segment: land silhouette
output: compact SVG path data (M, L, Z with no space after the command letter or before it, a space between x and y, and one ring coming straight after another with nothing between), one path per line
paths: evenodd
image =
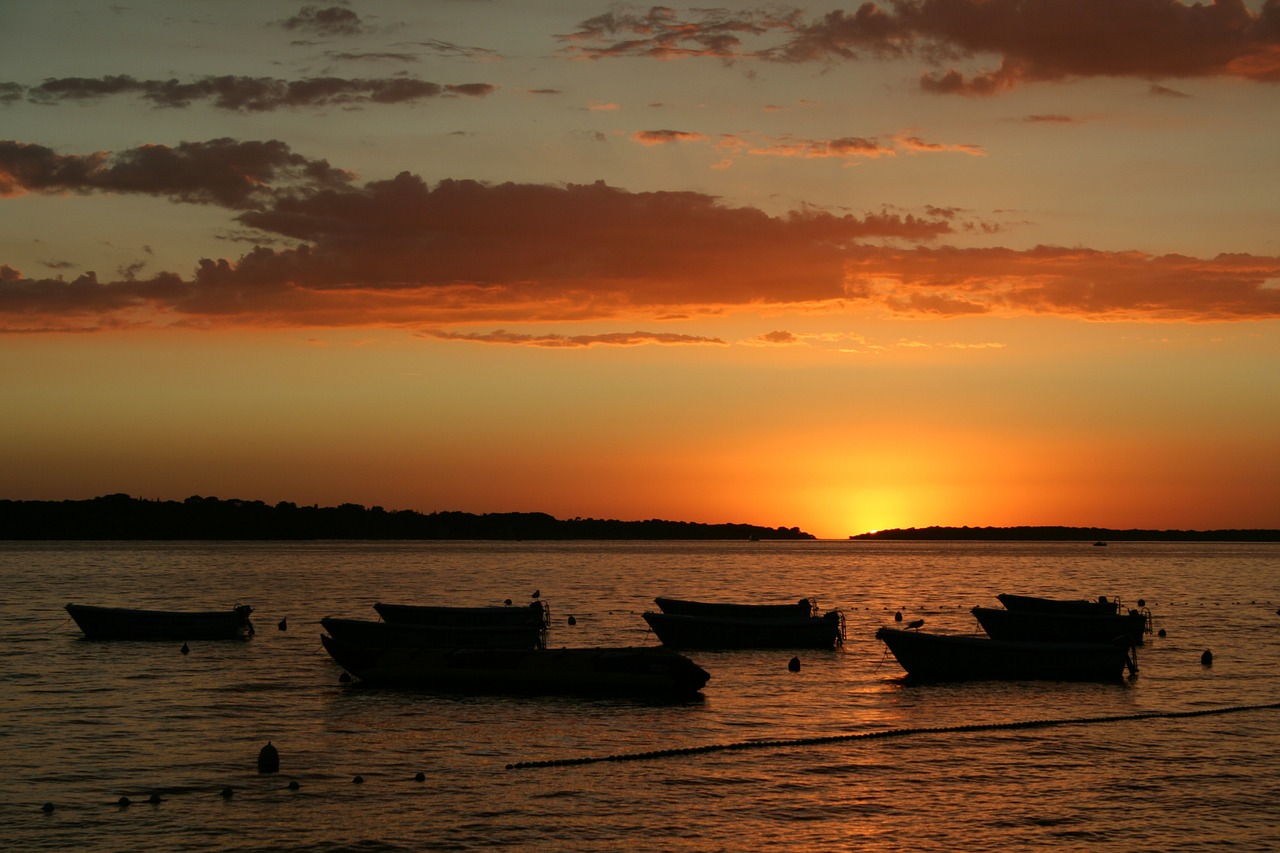
M260 501L193 496L180 502L139 499L120 493L84 500L48 501L0 500L0 540L379 540L388 539L423 540L810 540L816 537L795 527L772 528L746 524L710 524L663 520L625 521L584 518L563 520L538 512L489 513L392 511L347 502L332 508L283 502L272 505Z
M956 527L934 526L923 528L887 529L850 536L852 540L912 541L1094 541L1101 544L1111 541L1280 541L1280 530L1253 529L1189 530L1117 529L1091 527L1039 526L996 527Z

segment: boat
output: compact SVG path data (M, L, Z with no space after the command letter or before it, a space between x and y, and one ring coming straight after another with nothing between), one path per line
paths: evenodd
M1108 643L1120 637L1131 646L1142 645L1150 623L1148 614L1135 610L1125 613L1097 614L1060 613L1012 610L980 607L973 607L971 611L991 639L1026 641Z
M711 677L708 672L686 657L668 649L653 647L581 648L524 650L502 649L452 649L402 648L380 649L346 643L322 634L321 641L327 651L351 676L368 685L492 693L575 694L618 694L677 697L697 694Z
M465 625L428 625L333 617L325 617L320 620L322 626L337 640L355 645L379 648L483 648L536 649L544 647L546 634L540 625Z
M255 632L249 617L254 608L242 604L226 610L210 611L171 611L69 604L64 607L88 639L144 640L176 640L243 639Z
M1107 615L1114 615L1120 612L1120 603L1118 599L1109 599L1105 596L1100 596L1096 599L1059 599L1002 593L995 596L1007 610L1013 611Z
M711 616L646 611L642 616L664 646L676 649L806 648L829 649L841 645L844 639L845 623L843 614L837 610L821 615L770 617Z
M535 625L545 629L550 623L549 608L546 602L539 600L525 606L455 606L400 604L380 602L374 604L374 610L388 623L467 627Z
M659 596L654 601L663 613L670 614L725 618L801 618L819 615L817 604L813 598L803 598L794 603L744 604L696 601Z
M1040 680L1114 682L1122 681L1126 669L1136 674L1137 668L1124 643L1068 643L996 640L989 637L939 634L882 627L875 634L888 648L910 678L925 681L1015 680Z

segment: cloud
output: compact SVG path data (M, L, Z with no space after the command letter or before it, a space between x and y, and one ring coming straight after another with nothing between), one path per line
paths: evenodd
M668 59L708 55L729 61L752 59L786 62L845 62L914 57L933 67L919 78L923 90L946 94L991 95L1025 83L1095 77L1132 77L1142 79L1230 77L1269 83L1280 82L1280 0L1266 0L1257 13L1239 0L1224 0L1186 5L1178 0L891 0L884 6L866 1L852 11L836 10L806 22L798 12L777 9L728 12L722 10L682 12L659 6L644 12L617 10L582 22L574 33L562 37L573 55L593 59L621 56L644 56ZM967 73L949 64L987 56L999 59L997 68Z
M359 35L364 32L365 28L358 14L351 10L336 6L321 9L315 6L304 6L294 15L280 22L281 26L286 29L312 33L323 36Z
M418 334L443 340L550 348L583 348L603 345L618 346L636 346L648 344L675 345L711 345L728 346L722 339L711 337L641 331L577 335L543 334L539 335L515 333L500 329L486 333L465 333L435 329L424 331Z
M34 103L53 104L64 101L81 101L121 95L136 95L158 107L185 108L197 102L206 102L219 109L244 112L265 112L284 108L413 103L426 99L450 95L483 96L497 90L494 85L482 83L443 85L408 77L394 77L377 79L320 77L289 81L267 77L209 76L185 83L174 80L140 80L127 75L112 75L99 78L51 78L26 90L28 100Z
M694 141L704 141L708 138L704 134L671 130L653 130L649 131L638 131L632 135L632 139L646 145L663 145L675 142Z
M438 328L462 324L560 323L583 320L638 321L674 316L706 316L730 310L827 309L874 310L920 317L1045 314L1092 319L1201 321L1280 319L1280 258L1227 254L1208 259L1054 247L962 249L934 245L941 237L971 228L953 208L934 207L915 214L887 211L857 215L805 209L777 217L697 192L631 192L604 184L544 185L445 180L431 186L410 172L363 183L325 161L307 159L280 142L219 140L83 155L63 155L38 145L0 141L0 194L110 193L152 195L176 202L223 206L234 224L261 236L257 246L237 259L201 259L187 276L168 271L140 279L141 265L126 265L114 282L87 271L73 280L31 278L9 265L0 267L0 328L11 330L112 328L131 325L401 326ZM548 336L524 342L544 346L635 343L648 332L594 340Z

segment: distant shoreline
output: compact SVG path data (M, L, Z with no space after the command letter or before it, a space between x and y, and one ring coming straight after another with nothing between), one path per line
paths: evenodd
M848 536L850 540L871 541L1092 541L1101 543L1126 541L1245 542L1280 542L1280 530L1265 529L1179 530L1121 529L1055 526L985 527L951 527L935 526L923 528L889 529Z
M709 524L660 520L626 521L584 518L562 520L537 512L490 513L438 512L428 514L345 503L336 507L300 506L288 501L271 505L258 501L193 496L181 501L146 500L115 493L87 500L47 501L0 500L0 540L103 541L163 540L256 541L323 540L489 540L500 541L725 540L770 541L813 540L817 537L796 527L771 528L746 524Z

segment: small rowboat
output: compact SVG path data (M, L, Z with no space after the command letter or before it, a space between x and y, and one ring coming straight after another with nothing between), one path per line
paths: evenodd
M1101 596L1097 599L1057 599L1001 593L995 596L1007 610L1013 611L1047 613L1069 613L1089 615L1116 615L1119 611L1119 601Z
M482 648L537 649L545 646L545 632L540 626L528 625L465 626L404 624L369 620L326 617L320 620L323 627L337 640L354 645L378 648Z
M374 604L374 608L387 623L444 626L479 627L494 626L537 626L545 629L550 625L549 608L545 601L536 601L526 606L482 606L476 607L400 604L380 602Z
M1022 641L1108 643L1120 638L1129 646L1142 645L1149 626L1148 615L1134 609L1123 615L1115 613L1099 615L1005 610L996 608L973 607L971 612L992 639Z
M249 618L253 608L247 605L237 605L232 609L217 611L168 611L67 604L66 610L88 639L146 640L179 640L244 639L255 632Z
M695 601L660 596L654 599L661 612L668 614L722 618L803 618L819 615L815 600L811 598L803 598L793 603L745 604Z
M706 671L682 655L666 649L650 647L580 648L525 650L499 649L378 649L352 645L321 634L321 642L334 660L353 676L368 685L491 693L582 694L621 694L651 696L687 696L697 693L711 677Z
M928 681L1008 680L1040 680L1114 682L1122 681L1126 667L1132 672L1137 670L1125 644L1099 643L1057 643L995 640L988 637L934 634L882 627L876 633L911 678Z
M677 649L807 648L814 649L830 649L842 644L844 637L844 617L839 611L831 611L821 616L760 617L725 617L646 612L642 615L664 646Z

